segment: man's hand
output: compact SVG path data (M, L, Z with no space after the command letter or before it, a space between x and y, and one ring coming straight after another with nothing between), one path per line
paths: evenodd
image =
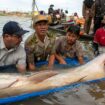
M30 63L28 65L30 71L35 71L35 65Z

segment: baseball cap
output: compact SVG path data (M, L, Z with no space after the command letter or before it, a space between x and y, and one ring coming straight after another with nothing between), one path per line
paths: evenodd
M35 16L33 20L33 24L35 24L39 22L44 21L48 22L48 20L47 16L43 15L38 15L36 16Z
M23 29L19 24L20 23L18 23L14 21L10 21L6 23L3 28L3 34L7 34L11 35L15 34L13 35L21 36L28 32L30 31L28 31Z

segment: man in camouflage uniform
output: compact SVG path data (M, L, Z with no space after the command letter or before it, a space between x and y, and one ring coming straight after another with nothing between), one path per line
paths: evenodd
M94 10L94 33L95 33L97 29L101 27L101 22L103 18L103 17L105 14L105 0L95 0L95 2L93 6L93 9L91 10Z
M83 34L89 34L90 29L93 17L94 17L93 11L92 8L93 10L94 1L92 0L84 0L83 2L82 13L84 20L85 18L84 31L85 33ZM88 5L87 3L88 1Z
M55 36L53 34L49 33L48 32L48 21L46 16L42 15L37 15L34 19L33 23L33 27L35 30L35 32L30 36L28 38L25 43L25 46L27 57L28 66L30 70L35 70L35 66L36 62L46 60L48 60L48 65L50 68L53 64L55 59Z
M67 57L68 58L72 58L77 57L79 61L80 64L83 64L84 63L83 56L83 52L82 47L79 41L77 40L79 35L80 29L78 26L70 26L67 31L67 32L66 36L64 36L60 38L56 41L56 49L57 55L56 53L56 58L59 62L61 64L66 64L66 61L63 59Z

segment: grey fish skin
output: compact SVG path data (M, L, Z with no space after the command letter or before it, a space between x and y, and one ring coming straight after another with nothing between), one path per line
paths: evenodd
M0 73L0 90L3 89L11 87L15 87L28 84L33 83L35 84L41 82L46 79L59 73L56 71L48 70L50 71L45 70L47 71L43 71L32 73L31 74L31 75L26 76L28 75L22 75L14 73L10 74L12 73Z
M67 72L60 73L56 73L58 72L53 71L50 73L50 77L48 74L47 76L48 77L43 80L37 82L37 77L39 76L32 77L30 76L29 78L21 79L15 84L14 84L7 88L3 89L0 90L0 96L1 98L6 97L18 95L20 94L33 92L43 90L49 89L62 86L74 83L80 81L78 82L83 81L85 81L97 79L105 77L105 54L102 54L86 64L79 67L74 68L73 70L73 67L71 71L69 68ZM45 75L41 75L40 77L41 77L45 76L46 78L46 73L45 72L47 71L42 71L41 73ZM38 74L40 75L40 73ZM35 81L36 79L36 83Z

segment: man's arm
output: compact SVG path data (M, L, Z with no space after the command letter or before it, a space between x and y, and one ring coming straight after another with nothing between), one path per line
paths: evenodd
M28 67L30 71L34 71L35 69L35 64L31 63L28 63Z
M50 68L54 65L55 58L55 54L53 54L49 56L48 65L49 69Z
M80 64L84 64L85 63L84 58L84 51L82 46L80 42L79 41L76 45L76 55Z
M55 54L55 58L58 60L59 64L68 64L66 62L61 55L57 54Z
M55 39L56 41L55 37L55 35L52 39L53 43L49 43L53 45L51 49L51 51L49 55L48 62L48 67L51 68L52 68L53 64L54 66L55 58L55 46L56 48L55 43Z
M30 52L29 54L29 52L25 54L27 54L27 65L29 70L34 71L35 69L34 56L34 54Z
M18 71L23 74L26 72L26 66L25 66L21 64L20 64L16 66Z
M84 60L83 56L78 56L78 60L80 64L84 64L85 63Z
M18 52L19 54L18 58L19 57L16 65L17 69L20 73L25 73L26 71L26 53L24 49L23 48L19 51L21 52Z
M66 64L66 62L60 53L62 48L61 46L62 42L62 39L66 38L64 37L60 37L60 38L56 40L56 44L55 51L56 49L55 59L58 60L59 64Z
M35 69L34 57L33 48L31 48L26 42L25 45L26 57L27 65L29 70L34 71Z

